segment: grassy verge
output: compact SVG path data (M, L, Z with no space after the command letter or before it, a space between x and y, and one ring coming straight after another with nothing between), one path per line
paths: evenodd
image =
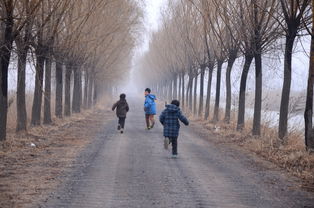
M262 126L262 135L259 137L252 136L251 129L252 124L248 122L246 123L246 127L242 132L236 131L236 121L232 120L229 124L223 122L213 123L209 121L205 121L201 119L194 118L190 115L190 119L196 123L201 125L208 130L210 134L215 136L210 138L217 143L223 143L232 145L236 145L269 161L286 170L290 173L302 179L304 188L310 191L314 191L314 155L308 153L305 149L303 133L302 132L294 131L290 133L285 143L283 144L278 140L277 133L277 129L266 126Z

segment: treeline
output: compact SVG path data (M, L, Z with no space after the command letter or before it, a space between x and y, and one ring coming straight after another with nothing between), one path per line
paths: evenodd
M17 62L17 72L16 103L17 115L16 132L26 131L28 126L27 120L27 114L31 113L31 125L50 124L52 121L51 100L53 92L55 95L55 117L71 116L71 113L79 113L82 107L91 108L106 89L123 79L122 75L127 69L130 64L137 31L140 24L141 10L135 1L123 0L95 0L91 1L77 0L0 0L0 7L0 118L0 140L6 140L8 101L8 70L12 63ZM34 53L35 78L32 111L27 113L26 102L26 93L25 88L28 77L26 77L27 59ZM55 72L55 79L52 79L52 72ZM11 58L17 56L17 61ZM52 93L52 86L56 87Z
M224 118L224 122L229 123L231 118L231 105L232 95L231 74L235 61L240 58L244 60L240 81L237 111L237 130L241 131L245 124L245 106L247 79L250 67L254 62L255 76L255 96L252 135L261 135L262 90L263 86L263 55L267 53L276 52L278 44L284 40L284 56L283 85L281 98L278 137L281 141L286 141L288 133L288 117L292 75L292 66L293 48L298 37L312 34L309 28L312 22L312 0L183 0L178 1L169 1L167 9L162 16L162 23L159 30L153 34L148 51L141 58L140 73L144 74L146 86L153 83L155 90L168 99L179 98L183 106L199 117L204 117L207 121L210 117L210 111L213 71L216 70L216 79L214 108L211 120L216 123L220 118L219 113L221 95L221 85L225 84L226 94ZM311 58L310 74L309 78L307 103L305 117L306 127L305 140L307 148L314 148L314 137L312 124L313 88L313 58ZM226 82L221 84L222 66L227 63L225 78ZM207 94L205 97L205 75L207 75Z

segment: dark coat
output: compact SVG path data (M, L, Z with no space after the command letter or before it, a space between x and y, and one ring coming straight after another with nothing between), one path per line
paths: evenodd
M185 124L185 125L189 125L189 122L185 116L183 116L181 111L180 108L175 105L171 104L170 105L166 105L166 108L162 113L159 118L159 119L161 123L164 127L164 136L167 137L178 137L179 133L180 125L179 120Z
M147 94L149 95L145 96L144 108L145 114L154 115L156 115L156 106L155 99L156 101L156 96L152 94Z
M126 115L129 110L129 106L126 100L127 99L121 99L115 103L112 107L113 112L116 108L116 113L117 117L126 117Z

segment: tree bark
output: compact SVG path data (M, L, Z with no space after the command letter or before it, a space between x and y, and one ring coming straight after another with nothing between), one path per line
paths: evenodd
M71 64L67 64L66 66L65 81L65 96L64 111L64 115L66 116L70 116L71 114L71 82L72 66Z
M194 102L193 111L194 115L197 115L197 94L198 78L198 74L196 73L194 80L194 95L193 104Z
M83 101L84 108L87 108L88 104L88 90L89 78L89 74L86 70L85 72L84 81L84 103Z
M214 112L213 121L214 123L218 121L219 119L219 113L220 97L221 80L221 74L223 62L222 60L218 60L217 63L217 71L216 88L215 103Z
M182 108L185 108L185 76L183 72L181 75L181 81L182 79L181 84L181 90L182 88L181 92L182 106Z
M224 120L226 123L230 123L231 113L231 73L234 63L236 59L236 54L231 53L229 57L228 64L226 71L226 103L225 114L225 118Z
M178 80L179 78L178 92L178 99L182 104L181 94L181 90L182 86L181 88L182 82L181 77L179 73Z
M188 95L188 97L189 109L192 114L193 110L193 77L192 72L189 76L189 85L188 92L189 90Z
M215 64L210 64L208 70L208 79L207 90L207 94L205 108L205 120L208 120L210 112L210 106L211 92L212 76L214 65Z
M72 110L73 113L80 113L81 108L82 96L82 87L81 76L81 72L80 68L76 68L72 71L74 71L74 82L73 93Z
M189 74L188 77L188 78L186 90L186 102L185 100L186 104L186 108L190 110L191 110L189 99L190 94L189 96L191 81L190 82L191 79Z
M94 86L93 101L93 105L96 105L98 100L98 84L96 78L94 81Z
M27 54L28 48L26 47L21 46L17 48L18 52L18 76L17 81L18 79L17 86L17 96L16 101L17 101L16 105L17 109L17 119L16 132L25 131L27 130L27 120L26 99L26 95L25 91L26 83L26 72Z
M8 5L7 17L6 19L3 33L4 33L2 41L1 39L0 50L0 68L1 66L0 73L0 141L6 140L6 127L7 123L8 91L8 69L10 61L13 41L12 32L13 34L13 23L14 25L13 18L13 3L11 0L10 5Z
M88 94L88 108L90 109L92 106L93 90L94 81L93 76L92 74L89 75L89 79Z
M314 151L314 134L312 118L313 118L313 95L314 75L314 28L312 25L311 43L310 62L308 79L307 92L306 103L304 115L305 123L305 143L307 150L312 151ZM312 16L312 23L314 23L314 16ZM314 7L312 7L312 12L314 12ZM312 0L312 4L314 5L314 0Z
M237 130L241 130L244 128L245 116L245 100L246 86L247 78L251 63L252 63L253 57L252 55L245 55L245 62L242 73L241 78L240 84L239 99L238 117L237 126Z
M296 32L295 35L289 36L286 37L285 49L284 60L284 78L282 91L280 108L279 123L278 136L282 141L287 134L288 121L289 101L290 97L291 81L292 75L291 77L292 70L291 65L292 67L292 52L295 39L296 35Z
M178 99L178 92L177 83L178 85L177 80L177 74L174 74L173 78L174 76L173 81L173 97L174 99Z
M39 47L36 51L36 71L35 86L33 102L32 111L32 115L31 124L35 126L41 124L41 116L43 89L43 83L44 67L45 59L44 52L44 48L43 50L42 46L37 46Z
M172 101L173 97L173 85L172 80L171 78L168 82L168 88L169 92L168 93L168 97L169 103Z
M63 67L62 63L58 58L56 61L56 89L55 106L55 113L56 117L61 118L62 118L63 114Z
M262 99L262 60L261 53L259 53L255 55L255 74L256 78L255 95L254 114L253 121L253 125L252 134L255 135L260 135L261 133L261 119Z
M50 55L51 54L49 54L46 59L45 66L45 83L44 100L44 124L50 124L52 123L51 114L51 73L52 61Z
M201 65L200 68L201 69L200 74L200 94L199 103L198 116L201 117L203 113L204 97L204 84L205 70L206 66L205 65Z

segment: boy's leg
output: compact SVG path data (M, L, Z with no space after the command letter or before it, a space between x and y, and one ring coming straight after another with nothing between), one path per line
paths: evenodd
M147 128L150 128L150 124L149 119L150 115L149 114L145 114L145 117Z
M169 143L169 138L167 137L165 137L164 142L164 147L167 151L170 141Z
M151 128L153 128L155 124L154 115L150 115L149 120L150 118L151 124Z
M126 117L122 117L121 119L121 123L120 124L122 129L124 129Z
M121 128L121 117L119 117L118 120L118 128L116 129L120 130Z
M177 137L173 137L172 139L171 137L172 149L172 153L173 155L177 155L178 154L177 149Z

